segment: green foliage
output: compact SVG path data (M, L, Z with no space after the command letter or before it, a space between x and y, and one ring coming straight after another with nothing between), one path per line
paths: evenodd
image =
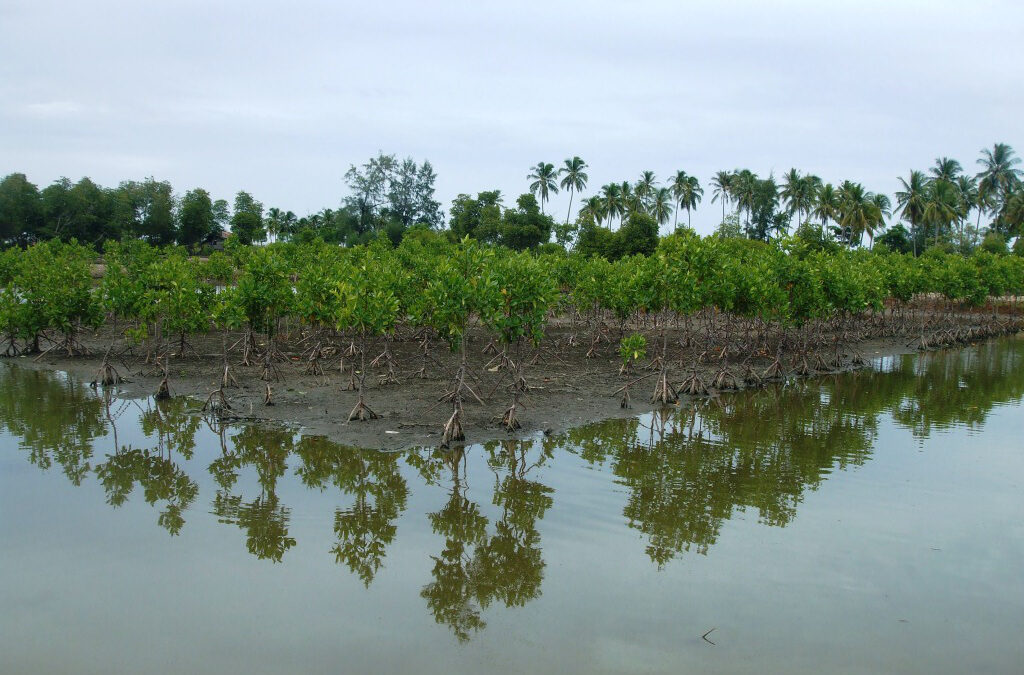
M276 329L277 320L291 311L295 295L292 289L291 270L279 249L254 247L249 249L241 268L237 287L239 300L243 312L251 328L255 331L262 331L272 336Z
M494 331L502 344L508 345L524 338L536 345L541 342L548 312L558 299L557 289L550 264L524 253L519 253L498 258L487 270L484 282L487 290L483 297L490 301L482 317L486 325Z
M95 253L73 241L66 244L55 239L31 246L20 255L13 285L21 299L20 334L24 339L32 339L43 331L56 331L64 334L70 342L79 328L100 326L103 318L101 306L93 290L91 270Z
M647 341L645 337L638 333L633 333L621 339L619 349L619 353L622 360L622 364L624 368L632 363L636 363L645 358L646 354Z

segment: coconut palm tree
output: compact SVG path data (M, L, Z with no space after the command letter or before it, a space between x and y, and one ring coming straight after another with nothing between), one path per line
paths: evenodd
M983 168L977 175L979 182L979 192L998 226L998 215L1002 213L1014 191L1021 181L1022 171L1014 167L1022 162L1015 154L1014 150L1007 144L996 143L991 150L984 149L978 162Z
M562 177L560 184L561 188L568 191L570 197L566 220L567 225L571 214L573 196L574 192L578 193L585 189L589 178L588 174L585 171L587 165L579 156L574 156L573 158L564 160L564 165L560 168L558 172Z
M593 196L583 201L580 211L580 215L588 215L593 218L596 225L600 226L605 220L607 213L604 202L600 196Z
M681 196L677 197L678 201L687 212L687 227L692 230L691 219L691 212L696 209L697 205L701 202L704 192L698 180L695 176L687 176Z
M934 165L931 170L933 180L944 180L951 183L956 182L957 178L962 172L962 166L957 160L945 157L936 158Z
M823 229L827 229L827 225L830 220L834 221L838 219L839 211L839 197L837 191L831 183L825 183L818 189L813 210L811 214L814 218L819 218Z
M960 207L958 217L960 246L962 251L965 243L965 227L972 209L978 208L979 212L979 228L980 226L980 196L977 179L963 174L957 177L956 184L957 191L960 198Z
M732 194L733 174L727 171L718 171L711 180L710 183L713 189L712 204L716 201L721 201L722 207L722 220L724 223L725 215L726 203L731 200Z
M886 219L891 217L892 213L891 208L891 202L888 196L882 193L872 194L871 200L878 210L878 220L874 227L868 229L867 231L869 238L869 248L873 248L873 241L875 230L885 229L886 223Z
M732 193L732 199L737 203L737 216L743 211L747 211L748 215L746 226L749 228L749 215L754 203L757 193L757 185L758 179L757 175L746 169L735 172L731 185Z
M895 193L901 217L910 223L912 236L914 243L914 254L917 255L918 228L925 222L925 211L928 201L928 180L923 172L912 169L908 180L898 178L903 189Z
M643 171L640 178L637 182L634 189L634 194L643 204L645 208L651 204L656 188L656 177L654 171Z
M821 185L821 178L810 174L801 176L796 169L792 169L783 177L783 184L780 195L786 204L786 209L788 214L797 216L798 222L798 227L803 224L803 216L813 209L818 191Z
M1001 206L1007 196L1021 179L1022 170L1014 168L1022 162L1015 154L1014 150L1008 144L996 143L991 150L984 149L978 162L983 168L977 175L979 186L989 193L997 196Z
M839 217L838 222L842 238L852 247L855 242L860 242L865 232L869 232L872 237L874 229L880 219L879 208L873 201L873 195L861 185L847 180L839 188Z
M651 198L650 212L652 217L656 220L659 226L668 222L673 212L673 196L671 190L665 187L656 188Z
M532 182L529 187L530 191L538 197L540 203L542 215L544 212L544 204L549 198L550 194L558 194L558 187L556 180L557 176L554 167L551 163L539 162L527 177Z
M607 220L610 231L612 218L617 216L622 217L624 214L624 208L621 187L615 183L611 183L602 186L600 198L603 204L603 211Z
M925 222L935 226L935 243L937 244L942 230L950 228L953 222L957 220L960 209L960 197L954 184L945 180L934 180L929 183L927 194L927 198L923 215Z

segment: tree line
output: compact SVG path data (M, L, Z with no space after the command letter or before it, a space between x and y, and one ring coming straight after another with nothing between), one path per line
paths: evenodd
M318 240L352 247L384 236L396 245L410 228L443 229L446 220L434 195L435 173L430 163L381 153L360 166L352 165L343 177L348 190L339 207L299 217L291 210L265 206L246 191L239 191L231 204L197 187L178 197L169 182L148 178L105 189L86 177L75 183L64 177L41 190L20 173L8 174L0 184L0 245L25 245L46 239L75 240L100 248L107 239L136 238L154 245L180 244L196 252L221 241L229 229L243 245L281 240L300 242ZM722 206L718 236L766 241L791 236L821 248L879 243L895 251L919 254L933 245L967 254L980 244L998 252L1020 234L1024 217L1024 190L1019 158L1008 144L999 143L981 151L973 176L958 160L940 156L929 170L910 170L893 196L870 191L851 179L835 184L793 168L781 177L762 177L748 169L717 172L708 183L712 203ZM576 155L558 166L541 161L527 174L528 190L507 207L499 189L456 196L449 210L447 228L454 241L466 236L521 251L548 244L613 259L655 250L662 225L678 229L685 210L685 227L705 197L705 189L697 178L680 169L662 185L653 171L644 171L636 181L610 182L584 198L589 183L588 164ZM549 202L561 190L570 196L564 221L545 212ZM580 204L573 219L573 203Z

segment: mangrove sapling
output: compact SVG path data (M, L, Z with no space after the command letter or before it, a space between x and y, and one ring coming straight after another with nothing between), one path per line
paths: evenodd
M646 356L646 338L638 333L633 333L620 340L619 352L621 361L619 374L629 376L633 374L632 364L637 363ZM630 388L632 384L644 378L639 378L628 383L615 393L621 391L622 395L619 406L625 409L631 406Z
M521 428L517 413L522 397L529 389L526 379L522 349L524 340L529 339L538 354L549 312L557 300L557 288L554 278L543 264L528 254L517 254L500 259L487 270L480 284L481 316L485 324L496 333L501 349L499 368L504 370L499 382L508 374L513 378L509 388L512 398L511 404L502 417L502 424L509 432ZM513 345L515 349L515 359L509 359L508 352Z
M91 268L95 253L73 242L66 244L57 240L35 244L20 254L13 284L25 309L20 313L24 332L35 337L48 331L61 332L62 339L53 341L46 353L54 349L63 350L69 356L89 353L78 337L81 329L98 327L103 321L103 313L98 294L93 291Z
M451 442L464 440L463 417L463 399L468 394L483 403L466 378L471 375L468 364L466 333L471 315L478 313L489 305L483 299L488 290L487 285L480 282L487 265L494 255L492 250L486 249L467 237L439 261L425 289L425 319L449 345L450 349L459 353L459 363L452 384L452 389L438 400L452 403L452 414L442 429L441 445L447 447Z
M360 263L340 271L334 290L334 316L338 330L354 331L356 338L354 343L360 366L357 381L358 399L347 420L366 421L380 417L365 403L366 357L372 339L392 333L398 320L399 303L393 290L381 281L395 276L397 264L393 257L384 253L366 256Z

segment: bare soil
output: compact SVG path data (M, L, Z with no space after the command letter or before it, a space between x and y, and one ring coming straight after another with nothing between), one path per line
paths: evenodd
M249 366L239 365L240 353L230 355L231 371L238 385L224 389L230 408L219 413L227 421L266 421L288 424L303 434L320 435L350 446L389 449L440 445L443 425L453 412L451 403L439 401L449 389L459 358L435 339L425 360L420 341L409 336L391 342L396 383L378 383L388 370L382 361L366 371L365 402L379 417L368 421L347 421L358 400L357 392L348 388L352 375L339 369L343 359L346 369L359 359L340 358L349 340L335 335L331 355L320 361L325 375L303 374L307 364L299 340L285 341L275 378L265 383L261 358ZM469 395L464 402L464 426L467 443L559 432L588 422L643 413L657 407L650 402L661 368L645 369L661 351L660 331L648 329L648 358L637 365L632 375L621 375L617 328L605 329L596 354L588 357L595 331L563 322L548 329L545 347L539 353L524 346L519 356L525 362L524 376L530 388L517 411L522 428L512 434L502 427L502 416L512 401L511 374L499 369L484 330L472 329L467 344L472 374L468 382L484 403ZM23 366L64 371L86 382L96 381L105 351L111 347L110 362L124 380L117 388L118 395L129 398L156 395L164 376L159 366L144 363L144 349L130 349L118 330L107 327L80 337L90 356L66 356L53 349L39 358L28 355L11 359ZM775 359L775 353L715 358L694 347L682 347L681 328L667 328L667 381L680 391L680 406L690 398L682 393L686 382L695 373L713 396L721 393L711 385L724 370L731 374L740 388L753 385L744 382L744 372L764 373ZM191 398L197 415L223 376L220 334L190 337L191 347L180 354L172 343L167 382L172 396ZM781 360L786 377L847 371L875 358L912 352L919 346L920 335L907 334L856 339L820 353L823 358L813 359L806 354L784 353ZM629 381L630 407L622 408L622 389ZM369 351L367 364L384 349L380 340ZM810 374L799 366L802 357L813 363ZM265 405L267 383L271 387L272 405ZM425 366L425 379L415 373Z

